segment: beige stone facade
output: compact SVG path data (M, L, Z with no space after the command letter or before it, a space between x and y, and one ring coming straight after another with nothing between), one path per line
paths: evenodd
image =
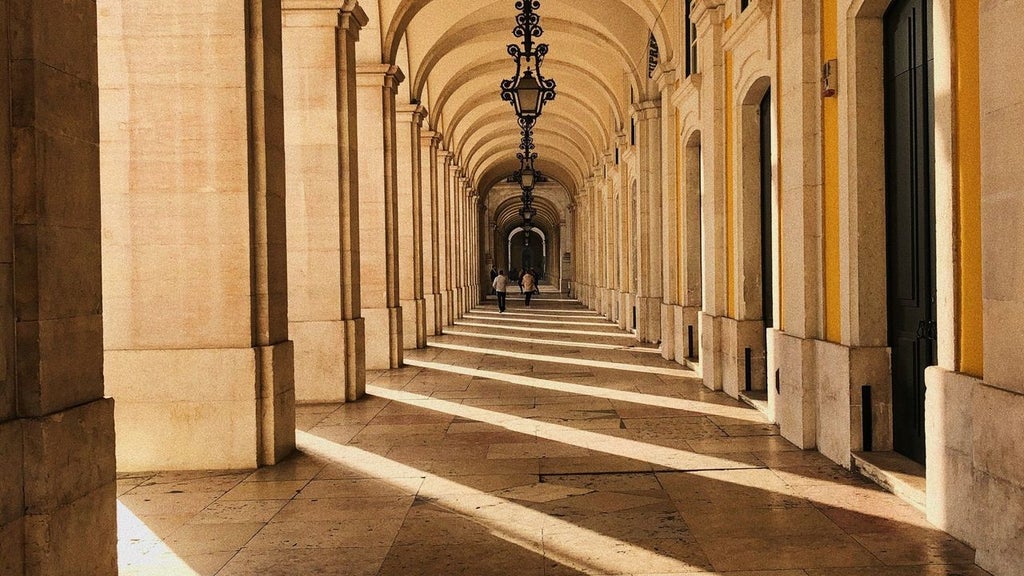
M976 565L998 576L1024 574L1024 382L1020 351L1024 328L1024 194L1017 160L1024 110L1012 72L1024 53L1024 3L957 0L845 0L541 1L546 75L558 80L558 94L538 121L534 232L525 235L514 174L521 132L497 85L512 73L513 2L302 0L203 2L10 0L0 10L0 215L0 328L0 574L116 574L115 473L186 470L250 470L284 461L296 450L296 405L349 404L358 411L370 377L403 373L407 353L424 362L429 338L476 324L490 288L489 269L538 268L543 287L582 304L701 378L705 388L757 405L786 441L854 470L879 452L918 471L925 485L919 504L933 525L977 550ZM911 300L923 311L914 340L914 373L908 377L900 325ZM900 27L911 21L925 39L921 66L901 60ZM927 192L914 205L914 231L902 226L904 179ZM921 112L907 155L898 122ZM910 261L923 272L911 297L902 292ZM907 74L928 81L900 93Z

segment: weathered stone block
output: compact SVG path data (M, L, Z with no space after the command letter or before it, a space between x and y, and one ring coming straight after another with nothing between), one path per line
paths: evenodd
M25 520L25 574L86 574L98 576L113 576L117 574L116 482L111 481L69 503L38 514L29 514Z
M773 413L780 428L781 435L802 449L810 449L816 447L817 431L817 400L816 381L812 378L814 345L812 341L796 337L775 329L769 332L768 340L769 352L769 408ZM776 369L778 373L778 389L775 385Z
M25 525L23 516L19 516L18 518L7 523L0 522L0 574L18 576L24 575L24 545Z
M23 416L40 416L78 405L103 396L102 318L97 314L34 322L19 322L16 329L19 354L17 359L19 407Z
M816 426L817 432L816 445L824 455L847 468L851 466L851 424L850 367L849 348L841 345L822 341L814 341L814 372L812 376L816 381L818 413Z
M1024 574L1024 554L1020 554L1024 547L1024 488L976 470L974 477L976 489L976 496L974 500L974 524L976 537L974 543L977 547L976 562L983 568L999 576Z
M675 306L663 303L661 307L661 353L663 358L667 360L672 360L676 358L675 354L676 348L675 342L678 337L675 321ZM609 299L609 305L612 300Z
M295 344L295 391L297 401L301 403L318 403L345 402L344 372L344 358L341 353L344 334L344 327L342 321L326 321L324 322L291 322L289 328L289 334Z
M25 509L28 514L36 515L48 513L61 506L73 503L98 489L115 482L114 437L114 402L109 399L102 399L44 417L23 420L25 460Z
M972 421L974 465L979 471L988 474L1019 488L1024 487L1024 444L1020 440L1020 433L1024 428L1024 395L1016 394L984 385L977 388L973 395L974 405Z
M108 393L117 400L116 417L118 464L121 471L177 469L238 469L255 467L257 459L256 382L256 358L253 348L203 350L108 350L105 354ZM208 438L218 438L216 443L204 442Z
M0 525L5 525L21 518L24 513L24 474L23 432L21 419L0 423ZM1 570L0 574L8 574Z

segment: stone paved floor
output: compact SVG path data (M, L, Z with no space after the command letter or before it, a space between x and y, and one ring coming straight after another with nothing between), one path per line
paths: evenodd
M692 373L668 361L577 304L547 294L527 310L517 298L500 317L493 305L475 310L425 350L408 352L406 369L368 374L368 398L354 404L305 406L298 410L298 454L284 463L252 473L214 472L122 476L119 480L120 560L122 575L474 575L612 575L727 574L738 576L980 576L986 573L972 565L973 551L929 525L917 510L814 453L796 450L757 412L723 395L706 390Z

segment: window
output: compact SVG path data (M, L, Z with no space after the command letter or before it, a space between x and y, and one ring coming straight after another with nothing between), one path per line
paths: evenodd
M698 72L697 47L697 31L696 24L691 20L692 10L692 0L685 0L685 37L687 49L686 56L686 77Z

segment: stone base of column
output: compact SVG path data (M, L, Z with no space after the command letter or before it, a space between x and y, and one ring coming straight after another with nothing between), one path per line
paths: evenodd
M259 466L262 457L273 459L271 453L282 454L294 445L294 399L291 343L287 342L264 349L115 350L104 352L106 392L116 399L117 459L119 471L222 469L250 469ZM201 442L196 439L216 438L216 442ZM262 386L259 370L265 373Z
M0 443L4 461L0 469L0 554L0 573L21 575L82 574L113 576L117 574L116 482L114 428L114 402L110 399L101 399L39 418L17 419L0 424Z
M888 401L891 397L891 375L889 349L885 347L853 347L817 340L801 338L773 329L768 331L768 398L770 415L779 425L782 435L802 449L816 448L832 460L848 468L851 464L850 453L863 449L861 386L868 385L872 388L873 449L883 451L892 449L892 409Z
M603 311L604 316L609 319L614 318L615 308L615 302L617 293L611 289L602 289Z
M256 349L257 362L260 385L257 404L258 410L258 430L259 448L258 465L263 466L276 464L295 451L295 428L294 347L293 342L287 341L281 343Z
M700 332L699 321L701 310L695 307L673 306L675 334L674 343L674 358L678 363L690 365L692 367L699 367L700 343Z
M675 360L677 357L675 344L679 334L677 334L678 326L676 323L676 310L680 307L670 304L662 303L661 308L661 354L664 359L669 360Z
M453 289L453 293L455 312L455 318L460 319L464 318L465 308L465 301L464 290L461 286Z
M422 298L415 301L417 322L416 323L416 349L422 349L427 347L427 324L433 320L432 316L428 316L426 310L426 300Z
M749 320L743 321L725 317L721 319L722 337L722 390L734 398L738 398L740 393L749 389L753 391L764 391L767 387L766 340L763 321L759 320Z
M412 349L424 348L426 345L426 335L427 331L426 320L426 303L424 299L402 300L401 305L403 312L403 348L407 350Z
M426 328L428 336L434 336L442 334L443 330L443 315L442 311L443 301L441 294L436 293L426 295L425 304Z
M618 319L618 325L620 329L627 330L631 330L634 328L633 319L633 298L631 294L627 292L620 292L618 296L620 311Z
M700 336L700 357L703 381L704 386L712 390L722 390L722 374L723 370L722 355L722 338L721 317L716 316L702 312L700 318L701 329Z
M454 290L446 290L444 294L445 304L444 311L445 309L445 326L452 326L457 318L456 313L456 309L455 294Z
M995 390L984 390L982 381L974 377L933 366L926 369L926 405L925 409L927 462L926 473L926 506L928 519L931 523L972 546L977 546L982 535L987 533L991 523L986 524L983 530L976 530L974 510L975 509L973 444L975 436L973 418L975 393L982 397L993 393L1001 395L1006 393ZM1006 410L1012 410L1013 403L1000 402ZM979 436L990 441L997 435ZM1024 508L1024 503L1018 503L1016 508ZM997 418L996 423L1006 422Z
M366 340L365 321L362 317L349 320L342 321L344 338L341 346L344 370L344 384L345 401L350 402L358 400L365 395L366 385L366 351L365 344Z
M637 297L637 337L640 342L651 343L655 343L659 342L661 335L660 325L661 319L661 297Z
M340 350L344 350L345 330L344 322L338 320L329 321L303 322L294 321L289 323L289 336L293 339L295 350L295 394L297 403L337 403L346 401L345 372L346 356L338 354Z
M365 323L365 356L366 370L386 370L399 367L402 359L403 342L401 317L402 307L386 308L367 308L363 307L362 312Z

